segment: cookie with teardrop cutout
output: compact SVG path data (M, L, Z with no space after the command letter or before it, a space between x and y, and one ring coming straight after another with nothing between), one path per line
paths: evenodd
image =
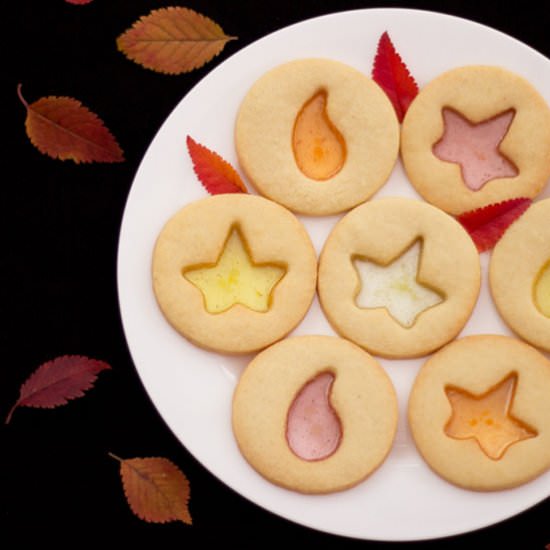
M233 431L242 455L256 471L275 484L303 493L328 493L349 488L364 480L383 462L389 452L396 432L398 411L396 395L389 377L378 363L362 349L346 340L331 336L316 336L310 335L285 339L264 350L251 361L242 374L234 393L232 415Z
M550 352L550 197L532 204L524 214L510 226L492 252L489 270L489 282L493 300L501 316L513 331L533 345Z
M236 148L240 165L256 189L265 196L299 213L314 215L327 215L347 210L371 197L387 180L397 159L399 144L399 125L392 104L377 84L357 69L337 61L326 59L300 59L273 68L253 84L240 106L235 129Z
M411 104L403 121L401 135L401 154L408 178L425 200L454 215L515 197L535 197L541 190L550 176L550 109L542 95L523 77L501 67L489 66L464 66L445 72L424 86Z

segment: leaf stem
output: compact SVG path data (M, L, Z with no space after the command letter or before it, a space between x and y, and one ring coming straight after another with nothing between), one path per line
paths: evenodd
M7 416L5 421L5 425L9 424L11 420L13 413L18 406L19 405L19 401L17 401L12 407L9 412Z
M110 452L106 453L112 458L116 460L121 463L125 461L124 460L116 455Z
M30 108L28 104L22 95L21 88L22 90L22 85L20 82L17 86L17 93L20 100L22 102L26 109Z

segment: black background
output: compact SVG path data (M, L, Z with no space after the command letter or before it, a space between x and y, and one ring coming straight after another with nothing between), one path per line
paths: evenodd
M212 543L218 546L241 547L299 543L318 548L395 547L404 545L347 539L316 532L274 516L240 497L207 472L184 448L163 423L142 386L127 349L119 315L116 282L116 258L119 228L126 198L139 162L158 128L183 95L208 72L240 48L274 30L309 17L346 9L393 6L435 10L468 18L506 32L550 57L550 13L542 2L503 3L494 1L412 2L325 1L305 0L298 2L198 0L177 1L141 0L95 0L87 6L73 6L62 0L12 0L4 5L1 78L3 138L2 230L0 302L2 319L0 373L0 421L18 397L19 386L41 363L63 354L82 354L109 362L114 369L101 374L95 387L83 398L55 410L18 409L9 425L0 427L0 543L3 547L13 533L25 547L30 542L53 543L59 548L75 548L93 540L106 548L139 540L163 548L171 544L194 549ZM115 39L135 21L155 8L179 4L196 10L218 22L226 33L240 38L228 44L221 55L201 69L185 75L169 76L151 72L127 60L116 48ZM125 163L81 165L50 159L32 146L24 131L25 108L17 100L16 87L21 82L28 103L52 94L77 98L103 119L125 151ZM109 451L122 457L165 456L177 464L191 480L193 527L178 523L161 525L145 523L132 514L123 496L117 463L107 455ZM492 527L453 538L408 544L419 548L497 548L513 543L522 548L542 548L550 542L550 500L546 501L516 517Z

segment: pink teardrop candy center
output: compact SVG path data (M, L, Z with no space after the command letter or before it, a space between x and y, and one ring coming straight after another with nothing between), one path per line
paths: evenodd
M322 373L304 385L294 400L288 412L286 437L290 449L299 457L308 461L320 460L328 457L334 453L340 444L342 431L339 419L335 411L330 404L330 391L335 377L330 373Z

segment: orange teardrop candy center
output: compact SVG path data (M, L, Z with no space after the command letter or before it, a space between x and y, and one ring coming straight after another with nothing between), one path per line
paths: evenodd
M292 147L297 165L304 175L312 179L320 181L329 179L338 173L343 167L346 156L346 146L344 138L328 117L327 108L327 95L326 91L320 91L307 101L300 110L295 121L292 139Z

